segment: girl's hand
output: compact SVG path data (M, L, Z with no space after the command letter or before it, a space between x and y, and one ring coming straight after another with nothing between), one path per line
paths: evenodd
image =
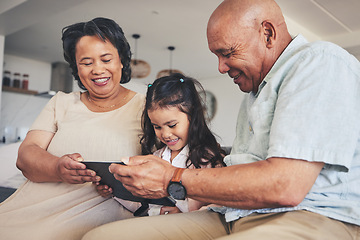
M160 215L172 214L176 213L180 213L182 212L178 209L180 208L175 207L163 206L160 211Z
M101 179L98 175L97 177L96 174L93 170L87 169L86 168L85 164L81 163L82 159L81 155L77 153L73 153L75 154L68 154L63 156L59 158L56 164L55 169L56 173L60 179L64 182L70 183L73 184L78 184L88 182L97 182Z
M110 187L106 185L102 185L98 182L93 182L94 186L95 185L97 186L95 187L97 191L101 196L107 198L105 197L109 197L111 196L113 191L112 192L112 188L110 188Z

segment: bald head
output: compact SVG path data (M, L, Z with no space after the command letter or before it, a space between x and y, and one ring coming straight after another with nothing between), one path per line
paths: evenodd
M267 21L271 22L279 31L283 31L287 34L287 29L283 15L280 8L274 0L225 0L218 6L211 16L208 23L208 30L217 27L221 26L222 27L231 25L231 27L251 28L259 26L262 22Z
M283 51L291 41L292 39L287 29L281 10L274 0L224 0L216 9L211 16L208 23L207 33L209 49L218 56L219 62L219 71L222 73L228 73L235 83L239 85L241 90L246 92L257 91L259 85Z

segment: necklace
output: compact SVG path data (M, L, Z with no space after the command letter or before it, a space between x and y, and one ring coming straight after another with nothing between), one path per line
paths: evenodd
M90 102L94 105L100 108L105 109L110 109L115 107L119 105L124 101L128 94L128 90L125 94L125 95L118 103L108 106L102 106L98 105L89 97L89 93L87 94L87 98L89 102Z

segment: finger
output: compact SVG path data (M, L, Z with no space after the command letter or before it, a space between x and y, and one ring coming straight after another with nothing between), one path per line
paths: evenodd
M77 175L84 176L89 176L93 177L96 176L96 172L92 170L88 169L84 169L86 170L76 170Z
M93 177L85 176L77 176L79 177L75 177L75 179L80 179L78 180L82 183L89 182L99 182L101 178L98 176Z
M86 169L86 165L78 161L71 158L72 161L69 161L68 167L71 169Z
M110 188L106 185L99 185L95 188L100 191L104 190L108 190Z
M84 160L81 155L82 154L76 153L71 153L73 154L68 154L67 156L72 159L79 162L84 161Z
M164 215L168 214L179 213L182 212L176 207L169 207L163 206L160 211L160 214L166 214Z
M123 157L122 159L121 157L121 162L125 163L127 166L129 162L129 157Z
M124 176L128 176L128 174L122 174L123 172L125 173L126 171L127 173L126 168L129 167L124 165L113 163L109 166L109 172L114 174L115 172L118 175Z
M155 155L142 155L140 156L134 156L129 158L127 165L139 165L144 163L150 160L148 159L151 158Z
M169 213L170 213L171 209L168 208L163 206L164 207L161 207L160 211L160 215L165 215Z

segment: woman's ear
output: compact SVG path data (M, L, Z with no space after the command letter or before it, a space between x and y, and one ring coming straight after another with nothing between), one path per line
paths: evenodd
M261 25L262 25L262 30L264 37L264 39L268 48L272 48L274 46L276 38L276 31L272 23L268 21L263 21Z

